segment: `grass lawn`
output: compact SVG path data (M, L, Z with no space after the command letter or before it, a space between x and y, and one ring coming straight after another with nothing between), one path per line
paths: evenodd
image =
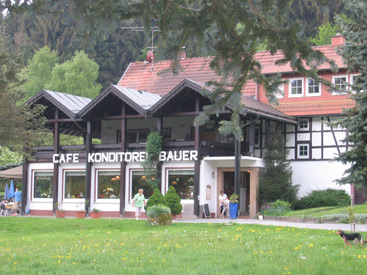
M336 214L348 214L348 207L321 207L317 208L314 208L301 210L293 211L290 212L283 216L298 217L304 216L317 217L322 217L323 215ZM354 205L353 210L354 214L367 214L367 204L362 204L364 205Z
M171 226L149 226L146 221L111 219L92 220L88 219L68 219L13 217L2 217L0 221L0 265L2 274L164 274L361 274L366 273L367 259L367 248L345 247L341 238L333 231L315 230L268 226L229 224L194 224L176 223Z

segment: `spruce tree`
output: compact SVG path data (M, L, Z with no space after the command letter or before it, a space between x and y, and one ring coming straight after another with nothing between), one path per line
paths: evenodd
M183 208L180 202L181 202L181 198L179 196L176 192L175 188L172 186L170 186L167 192L164 197L165 197L168 206L171 210L171 213L175 215L179 215L181 212Z
M284 140L283 138L281 129L276 129L278 130L273 132L272 138L268 144L266 144L266 152L264 158L265 164L265 168L260 175L260 183L259 192L260 204L269 202L273 202L279 199L293 204L297 200L297 196L299 185L293 185L292 180L292 172L289 161L286 158L288 152L285 148Z

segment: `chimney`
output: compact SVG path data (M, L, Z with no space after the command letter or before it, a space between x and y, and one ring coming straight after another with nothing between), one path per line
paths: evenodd
M187 47L183 46L178 54L178 59L186 59L186 48Z
M331 45L334 46L341 46L345 44L345 37L341 35L338 32L336 35L331 37Z

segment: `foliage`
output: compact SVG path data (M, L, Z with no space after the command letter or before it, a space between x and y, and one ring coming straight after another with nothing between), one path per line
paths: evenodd
M0 51L0 135L0 146L8 147L9 150L24 154L23 147L35 140L39 139L39 132L43 127L45 122L45 118L41 116L45 108L44 106L38 105L31 106L21 104L25 98L25 94L20 88L22 84L19 80L17 74L18 76L20 65L19 60L13 56L8 55L5 51Z
M238 199L239 197L239 195L235 193L233 193L230 197L230 203L239 203Z
M56 64L58 64L58 57L56 52L50 50L46 45L34 54L33 58L29 62L28 66L22 71L22 77L26 78L26 82L23 86L24 90L27 91L27 98L29 98L36 94L45 88L46 84L50 82L52 75L52 71Z
M353 212L353 208L352 207L348 207L348 219L349 223L354 223L356 218Z
M175 188L172 186L171 185L168 189L167 193L164 196L166 200L167 204L170 209L172 214L177 215L181 214L182 208L183 208L180 202L181 202L181 199L176 192Z
M274 203L269 203L271 204L269 208L267 208L264 212L265 215L270 216L281 216L291 211L291 204L288 202L277 199Z
M348 20L340 16L337 21L341 26L347 41L345 45L341 47L340 53L343 57L350 72L359 72L360 74L354 82L351 88L355 92L350 95L356 101L356 106L345 111L346 117L340 121L337 125L346 129L349 134L345 137L344 142L352 145L349 150L341 153L334 159L349 166L350 166L345 172L342 178L336 181L341 184L354 184L360 187L367 187L367 156L366 152L367 144L367 92L367 69L366 46L365 42L367 38L366 27L367 5L367 1L360 1L352 0L346 2L346 7L348 11Z
M160 205L167 206L167 202L164 196L163 196L158 188L155 188L154 190L154 194L148 199L146 209L150 209L148 208L154 205Z
M299 189L299 185L294 185L292 182L292 172L290 163L287 159L288 151L284 150L285 146L281 128L278 127L281 125L271 125L271 138L265 146L266 152L264 155L265 167L260 174L259 197L261 205L267 202L272 202L278 199L285 201L287 201L292 204L297 200L297 194Z
M102 211L96 208L93 208L91 212L100 212Z
M159 174L160 166L159 155L162 150L163 137L158 134L158 133L153 132L148 135L146 143L146 151L147 155L145 160L142 165L144 169L144 173L146 177L146 181L153 187L151 188L157 188L159 185L160 179Z
M146 213L148 217L148 220L150 224L170 225L172 222L171 211L169 207L162 205L153 205L147 209Z
M21 154L10 150L6 147L1 147L0 145L0 166L3 165L14 163L21 163L23 160L23 158Z
M336 35L336 33L340 31L340 27L339 26L328 21L329 22L326 22L320 26L319 26L317 35L315 37L310 39L313 44L317 46L328 45L332 44L331 43L331 37Z
M315 190L306 196L302 197L301 199L296 202L294 208L297 209L304 209L317 207L330 206L345 206L350 205L350 196L343 190L329 189L324 190Z
M361 224L366 224L367 222L367 214L355 214L353 220L350 220L350 215L348 214L331 214L327 215L322 215L321 219L323 220L321 221L334 221L342 223L353 223L353 222Z

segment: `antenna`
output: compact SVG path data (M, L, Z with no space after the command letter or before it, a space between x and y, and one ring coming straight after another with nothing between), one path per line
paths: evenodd
M154 53L155 50L156 52L156 48L154 46L154 32L159 32L159 28L157 27L150 27L151 33L151 47L146 47L149 49ZM131 30L137 32L144 32L145 30L145 28L143 27L119 27L124 30L126 29ZM152 66L151 71L153 71L153 63L152 61L151 66Z

